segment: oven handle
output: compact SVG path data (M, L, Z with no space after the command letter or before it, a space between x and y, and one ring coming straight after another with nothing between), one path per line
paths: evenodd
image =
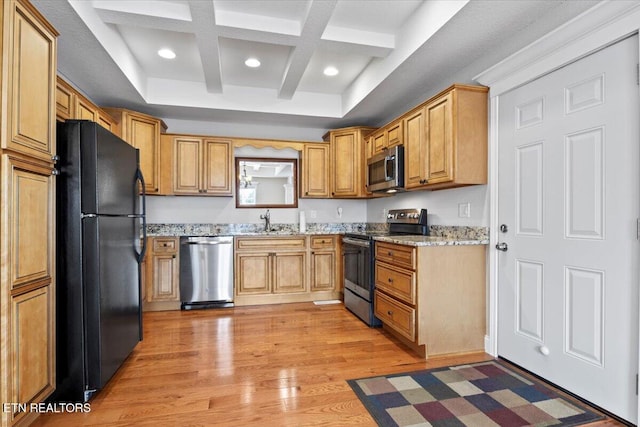
M353 239L347 237L343 237L342 242L348 244L367 248L370 246L370 242L361 240Z

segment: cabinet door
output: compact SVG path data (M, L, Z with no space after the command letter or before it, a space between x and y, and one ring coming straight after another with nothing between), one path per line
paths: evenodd
M58 79L56 87L56 117L58 121L64 121L73 117L74 117L74 91L69 87L62 80Z
M173 189L175 194L197 194L201 192L200 183L201 170L200 165L200 152L201 140L193 138L176 138L174 141L174 182Z
M13 156L2 155L2 180L6 190L2 195L2 206L8 210L8 223L3 225L3 253L7 254L8 265L3 267L4 272L9 274L8 280L12 289L37 282L48 282L52 281L54 232L54 183L50 167L46 164L40 164ZM10 247L4 247L6 242L10 242Z
M11 402L25 403L43 401L54 389L55 380L54 371L54 336L53 295L51 286L44 286L29 292L11 298L11 349L13 354L11 371L13 385L11 394L9 398Z
M97 114L96 107L90 103L86 100L77 96L76 99L75 118L83 120L89 120L95 122L97 121Z
M398 120L398 121L386 127L386 137L387 147L392 147L398 145L402 145L404 141L403 134L403 126L402 120Z
M56 96L55 92L56 82L56 46L55 31L37 20L26 6L18 2L5 1L2 6L5 10L6 16L10 18L10 33L7 41L10 47L8 51L8 66L11 67L8 80L9 98L7 115L9 120L10 137L3 140L2 148L9 148L45 160L50 160L55 153L55 116Z
M147 193L157 193L159 190L159 155L160 121L129 113L127 116L127 134L125 140L140 151L140 167L145 179Z
M452 105L453 101L452 92L426 106L426 116L427 138L428 154L427 179L429 184L444 182L453 180L453 110Z
M304 147L302 162L302 184L301 197L308 197L327 198L330 196L328 175L329 177L329 146L319 144L315 145L307 144Z
M335 251L325 252L314 251L311 255L311 291L321 291L334 290L335 286Z
M178 260L176 254L162 254L160 255L154 254L152 258L153 260L153 279L151 293L149 296L149 301L179 301L178 276Z
M273 293L281 293L304 292L306 289L305 283L306 253L292 253L288 254L282 253L273 255L273 274L274 280Z
M203 140L203 178L202 189L204 193L211 195L232 195L232 146L231 141L226 140L208 139Z
M259 294L271 293L271 264L272 256L268 253L253 253L251 254L237 254L235 260L236 292L238 295Z
M355 131L335 134L332 138L333 162L333 175L332 196L339 197L358 197L361 184L361 155L360 139Z
M427 149L425 139L425 110L421 109L408 115L404 120L405 134L405 187L409 189L424 185L426 177L427 157Z
M112 131L113 123L113 122L112 118L105 113L99 110L97 112L97 121L101 126L110 131Z
M379 133L373 135L373 154L377 154L381 152L386 148L387 148L387 135L385 130L384 130Z

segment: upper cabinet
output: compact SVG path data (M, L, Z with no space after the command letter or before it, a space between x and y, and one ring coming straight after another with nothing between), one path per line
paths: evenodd
M364 198L369 196L366 190L365 161L366 149L366 137L375 129L366 127L352 127L329 131L323 138L330 143L330 148L331 170L330 174L331 192L331 197L336 198Z
M67 82L58 75L56 86L56 120L61 121L72 119L88 120L96 122L108 130L112 131L113 123L113 119L96 105L81 94Z
M56 96L55 92L56 52L56 41L57 33L28 2L16 1L3 1L3 58L2 75L3 87L7 89L5 94L6 100L6 119L8 134L2 138L2 148L14 150L49 162L55 153L55 114Z
M330 152L330 148L329 144L323 143L314 144L310 143L306 143L303 148L302 157L301 176L302 174L300 197L305 198L330 198L329 179L329 173L330 169L329 164Z
M390 148L404 143L404 136L403 119L397 119L397 120L374 132L368 139L367 159L368 158L383 151L387 148Z
M132 146L139 149L140 153L140 167L144 177L146 193L151 194L158 194L160 190L160 134L166 130L166 126L162 120L148 115L124 109L112 108L103 108L113 119L113 124L112 131Z
M403 117L405 141L405 188L410 189L427 189L432 190L487 183L487 96L488 88L475 86L454 85Z
M233 158L233 148L232 141L228 139L196 136L166 134L162 136L163 140L163 149L172 148L173 175L172 184L172 193L178 195L228 196L232 196ZM169 165L164 165L163 168L172 167Z

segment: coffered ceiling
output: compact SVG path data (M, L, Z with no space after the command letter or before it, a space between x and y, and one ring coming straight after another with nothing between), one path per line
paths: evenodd
M356 124L375 124L406 105L414 105L455 78L469 83L473 75L526 45L595 4L591 1L531 0L510 1L502 0L185 0L33 0L34 5L59 29L59 71L98 104L127 107L166 118L292 124L298 126L327 127ZM164 59L157 54L160 49L172 49L175 59ZM248 58L258 59L260 67L251 68L244 64ZM338 75L328 76L323 73L327 67L335 67Z

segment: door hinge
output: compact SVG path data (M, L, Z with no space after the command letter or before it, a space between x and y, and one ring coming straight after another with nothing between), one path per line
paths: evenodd
M636 374L636 395L638 395L638 378L639 378L638 374Z
M637 221L637 230L636 239L639 240L640 240L640 218L638 218Z
M636 64L636 83L639 87L640 85L640 63Z

